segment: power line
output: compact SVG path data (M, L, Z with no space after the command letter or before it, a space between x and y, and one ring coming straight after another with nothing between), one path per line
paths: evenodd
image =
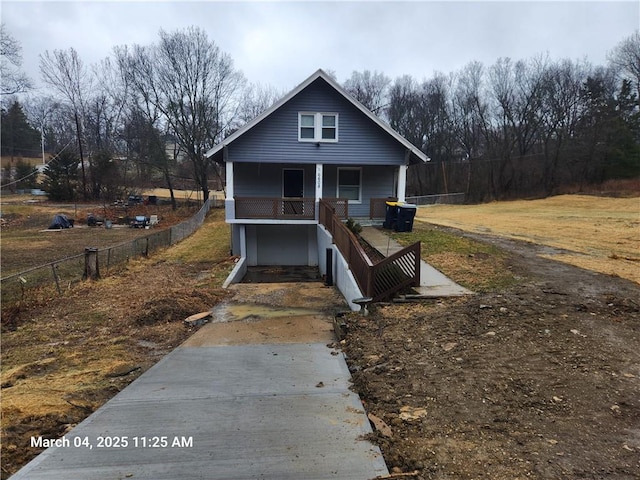
M12 182L7 183L2 185L0 185L0 189L8 187L16 184L31 177L40 173L38 170L34 170L34 171L27 175L19 179L17 179ZM73 141L71 140L54 156L46 163L46 167L47 166L56 160Z

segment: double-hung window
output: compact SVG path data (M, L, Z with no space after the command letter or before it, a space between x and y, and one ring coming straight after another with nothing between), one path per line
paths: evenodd
M362 199L362 181L362 172L361 168L345 167L338 167L337 198L345 198L349 200L349 203L361 203Z
M338 113L323 113L301 112L299 115L299 141L304 142L338 142Z

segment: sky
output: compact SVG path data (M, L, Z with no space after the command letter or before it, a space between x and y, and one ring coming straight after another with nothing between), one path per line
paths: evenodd
M231 56L237 69L241 70L249 82L288 91L320 68L333 71L341 83L354 71L379 71L394 79L406 73L418 80L431 78L435 72L450 74L473 60L489 66L502 56L517 60L548 54L551 59L587 60L596 65L605 65L607 53L640 27L640 1L416 1L298 1L292 2L242 1L238 2L206 1L0 1L0 16L6 29L22 46L23 70L40 86L39 56L46 51L74 48L87 66L111 55L114 46L156 43L160 29L170 32L197 25L225 52Z

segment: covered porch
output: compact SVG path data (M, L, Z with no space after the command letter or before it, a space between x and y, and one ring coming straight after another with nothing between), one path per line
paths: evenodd
M282 221L294 221L309 220L317 222L319 217L316 199L311 197L289 198L267 197L239 197L234 198L236 220L265 220L272 219ZM370 198L368 215L354 217L358 219L379 220L384 219L386 211L386 201L396 201L397 197L385 197L383 198ZM348 199L332 198L321 198L334 208L337 217L344 220L350 217L349 204Z
M317 223L319 219L319 201L324 200L333 206L338 217L344 219L351 217L359 219L383 219L385 215L385 202L390 199L403 201L406 181L406 166L355 166L312 164L274 164L226 162L227 185L225 202L227 223L274 223L302 222Z

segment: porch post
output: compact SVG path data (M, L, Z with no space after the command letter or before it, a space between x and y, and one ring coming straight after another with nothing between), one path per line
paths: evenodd
M225 163L226 169L225 167L226 175L226 200L233 200L234 194L234 185L233 180L234 182L233 162L227 161Z
M234 175L233 162L227 161L225 163L226 183L225 214L226 220L231 220L235 219L235 212L234 189Z
M315 218L319 220L319 202L322 197L323 183L323 164L316 164L315 187Z
M399 202L405 202L406 196L406 183L407 165L400 165L398 174L398 178L397 197Z

